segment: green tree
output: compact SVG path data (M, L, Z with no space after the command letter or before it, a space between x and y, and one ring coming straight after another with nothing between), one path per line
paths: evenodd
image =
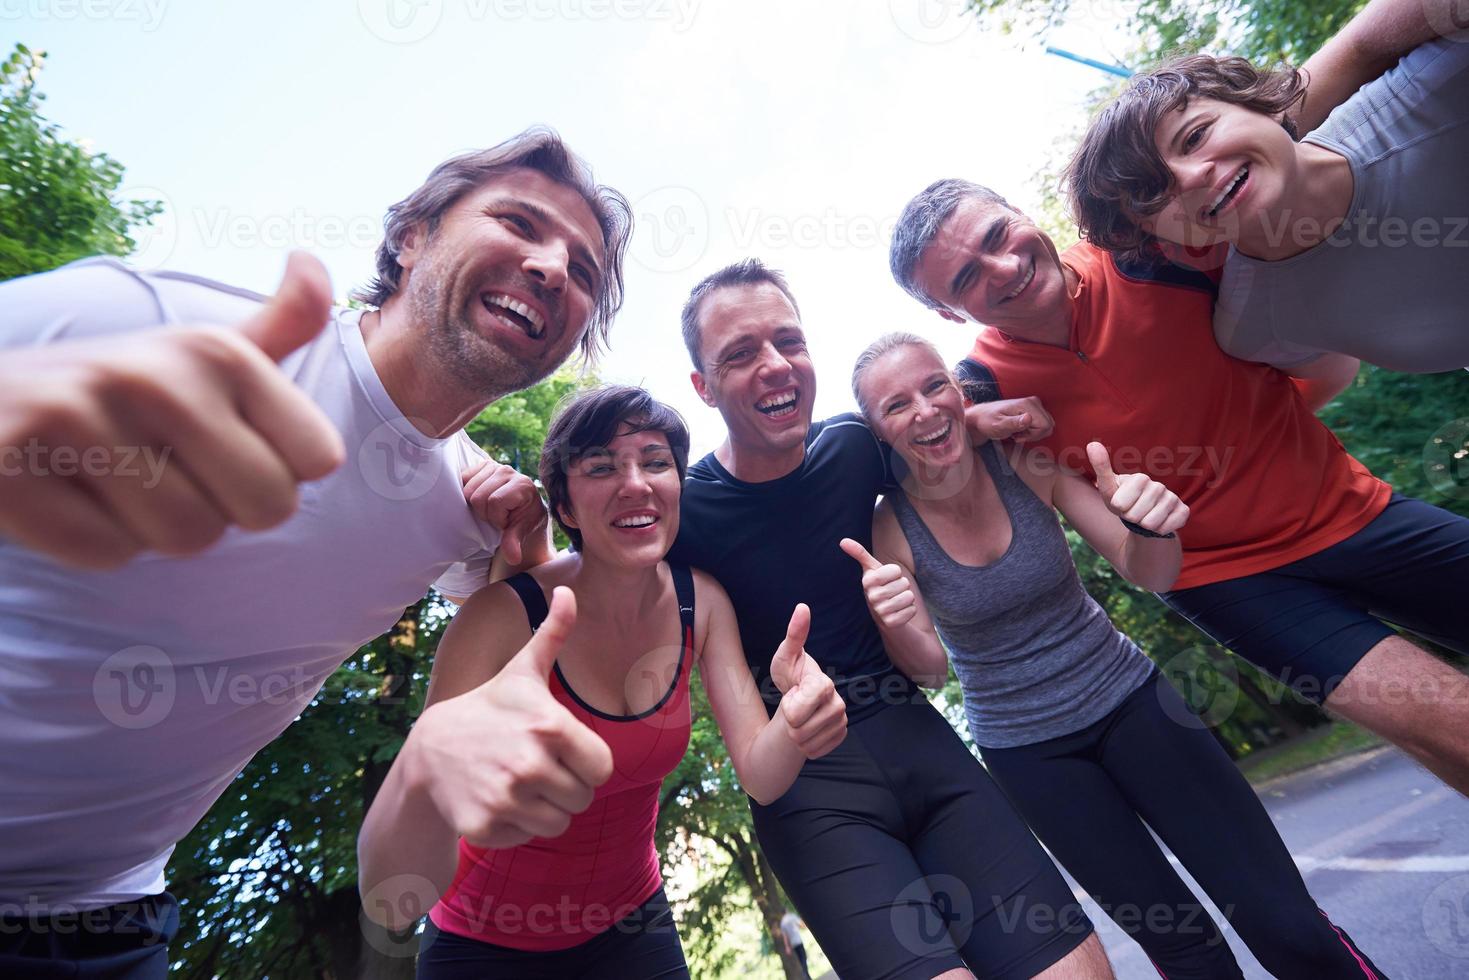
M412 977L414 941L397 940L361 922L356 879L356 836L363 817L421 708L434 651L451 614L443 600L433 593L406 609L393 629L359 649L331 677L296 722L257 754L175 852L168 874L183 911L180 935L173 948L176 974L189 978L318 978L322 980ZM566 369L541 384L493 403L466 428L491 455L533 476L552 408L566 394L596 380Z
M96 153L64 136L57 125L47 121L40 112L43 95L35 88L46 56L19 43L0 65L0 280L45 271L74 260L96 254L125 256L135 248L129 229L148 224L163 207L158 201L117 201L113 199L124 174L124 166L104 153Z

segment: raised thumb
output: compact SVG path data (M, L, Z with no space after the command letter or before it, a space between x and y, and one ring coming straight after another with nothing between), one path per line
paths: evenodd
M576 620L576 606L574 594L571 589L561 586L554 589L547 616L532 638L511 660L506 669L533 675L544 681L548 679L556 659L570 634Z
M318 335L331 315L331 284L326 270L319 260L305 252L296 251L289 256L285 272L277 290L264 307L241 326L241 331L270 358L277 362Z
M1089 460L1096 474L1096 485L1098 489L1104 496L1109 497L1117 489L1117 480L1116 475L1111 465L1108 450L1099 442L1093 441L1087 444L1087 452Z
M851 538L843 538L840 542L841 549L860 564L865 572L881 568L883 564L867 551L862 544Z

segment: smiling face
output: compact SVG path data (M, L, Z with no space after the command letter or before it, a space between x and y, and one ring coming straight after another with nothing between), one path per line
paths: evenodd
M693 373L694 387L705 403L719 410L729 430L729 441L745 453L780 457L801 449L810 426L815 392L815 377L798 314L784 294L774 284L764 283L725 287L714 290L700 304L702 371Z
M970 446L964 426L964 401L948 369L935 353L925 346L905 343L882 355L867 368L860 381L861 400L867 419L879 437L895 449L913 473L931 475L956 465Z
M920 257L913 274L919 288L942 305L940 312L953 321L968 319L1026 338L1067 320L1069 299L1060 257L1051 239L1027 217L1001 204L971 197L960 202Z
M676 538L679 524L680 476L666 433L658 430L631 432L635 426L623 422L611 443L580 456L571 464L566 485L568 504L561 512L562 520L581 533L581 552L602 561L626 567L645 567L663 560Z
M1200 97L1185 102L1179 109L1164 113L1154 132L1155 148L1174 179L1167 205L1155 214L1137 217L1141 227L1163 240L1196 247L1260 236L1265 231L1266 221L1289 196L1297 174L1297 144L1272 115L1231 103Z
M492 397L529 386L552 372L579 343L591 319L604 273L601 230L588 204L576 190L529 169L516 169L488 181L450 206L431 235L420 226L405 239L398 261L406 272L402 295L412 318L426 332L427 350L446 374L470 390Z

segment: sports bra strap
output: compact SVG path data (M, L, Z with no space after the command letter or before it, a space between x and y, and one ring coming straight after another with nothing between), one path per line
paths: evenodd
M687 648L692 651L694 631L694 618L695 590L691 572L688 566L670 563L670 568L678 604L683 637Z
M523 604L531 630L534 633L544 621L549 611L544 594L540 586L528 572L521 572L506 580L506 584L514 590Z
M506 584L514 590L524 607L530 627L534 633L544 621L549 611L545 596L540 586L528 572L522 572L506 580ZM694 586L691 571L686 565L669 564L678 604L682 632L686 645L691 648L694 631Z

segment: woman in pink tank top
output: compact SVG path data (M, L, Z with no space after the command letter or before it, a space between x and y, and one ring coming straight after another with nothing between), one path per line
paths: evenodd
M791 785L805 760L829 753L845 735L845 709L831 682L802 648L810 611L797 605L786 640L774 654L772 674L785 695L773 719L766 714L745 660L729 599L712 577L662 560L676 537L689 438L681 417L639 388L615 386L584 393L563 407L551 424L539 466L551 514L572 540L572 552L482 590L466 602L438 646L426 706L472 691L496 675L523 646L547 614L547 596L558 586L570 587L577 598L577 619L546 680L551 695L612 751L613 773L558 837L535 837L514 847L487 848L401 816L396 808L367 816L360 843L364 893L392 902L394 881L369 875L405 837L442 834L442 868L424 868L424 878L448 884L430 913L418 963L419 978L673 978L689 976L663 887L654 839L661 781L682 760L690 733L689 676L697 664L743 788L756 800L773 801Z

